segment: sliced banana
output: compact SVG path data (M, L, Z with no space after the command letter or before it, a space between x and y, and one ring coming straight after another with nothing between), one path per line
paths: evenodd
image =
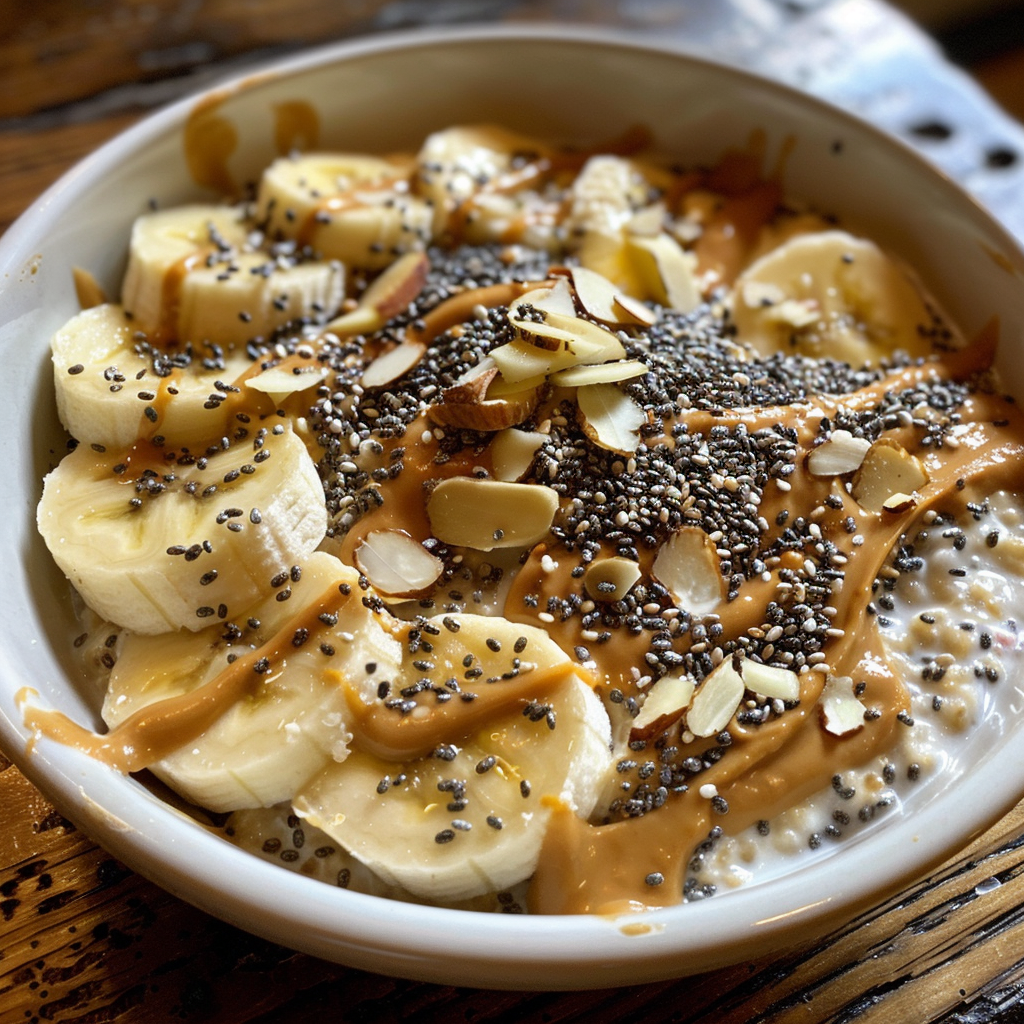
M375 688L367 664L383 677L397 671L403 647L374 613L355 596L342 606L331 626L311 616L306 638L294 634L284 645L289 652L282 670L260 676L251 697L233 704L206 731L151 767L153 772L187 800L215 812L270 806L290 799L300 786L326 765L344 759L349 752L350 714L340 679ZM328 554L315 552L306 559L297 580L289 579L287 602L271 595L236 618L229 630L223 622L195 633L179 632L150 636L131 634L124 639L111 675L101 715L111 728L154 702L188 693L214 679L234 659L271 640L294 615L328 589L343 583L358 595L358 573Z
M529 877L535 870L553 801L564 800L582 817L591 813L610 763L610 725L603 705L546 633L499 618L454 614L433 642L429 660L434 667L421 673L433 685L452 686L452 698L439 707L432 689L410 699L411 707L393 712L399 736L404 723L415 731L418 716L440 718L448 708L456 713L425 755L415 758L386 757L361 747L358 726L352 754L343 763L330 765L292 802L298 814L317 826L388 882L427 900L452 901L506 888ZM494 699L502 687L517 687L518 698L466 729L458 716L465 708ZM536 667L507 679L517 661ZM468 704L463 694L477 694Z
M834 358L857 366L903 351L913 357L928 355L938 321L921 290L902 267L873 243L838 230L796 236L752 264L734 283L733 312L739 340L750 344L765 356L778 351L799 353L818 358Z
M272 580L304 560L322 541L327 526L322 484L304 444L290 429L278 434L265 430L208 458L174 460L173 455L149 444L118 452L99 453L81 444L47 476L36 516L40 532L59 566L95 613L132 631L149 634L182 629L197 631L214 621L232 616L275 589Z
M558 198L546 198L528 185L536 178L539 185L550 169L551 148L530 137L490 124L447 129L428 136L417 156L416 190L431 202L434 212L434 236L453 234L461 241L474 243L520 241L537 248L550 248L556 241L556 225L560 218Z
M127 268L122 289L122 301L135 326L152 340L165 345L172 342L213 343L222 346L244 345L251 338L267 338L275 328L297 319L326 320L335 314L344 296L344 273L339 263L303 262L289 255L272 256L249 245L250 230L241 208L195 205L175 208L139 217L133 226Z
M340 154L311 154L278 159L265 170L260 182L257 199L257 217L272 239L294 239L299 246L309 246L324 258L339 260L351 267L377 269L387 266L401 253L425 248L430 239L431 209L420 197L409 194L409 166L367 156Z
M135 326L119 305L105 304L78 313L54 335L51 345L58 413L64 428L81 443L114 449L131 446L138 438L160 435L171 445L202 449L228 432L235 407L222 401L224 382L231 383L252 365L243 351L220 353L201 347L164 358L161 377L154 370L156 359L135 340Z

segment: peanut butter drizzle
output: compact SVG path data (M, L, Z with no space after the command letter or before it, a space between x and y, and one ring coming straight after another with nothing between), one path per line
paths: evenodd
M699 784L713 784L729 804L728 815L714 821L733 834L825 788L834 774L862 765L892 746L899 714L909 706L905 688L889 665L874 619L859 609L893 546L923 512L950 499L961 507L983 483L985 493L1015 485L1024 450L1024 415L994 396L975 395L970 410L976 435L963 441L922 489L913 516L865 512L840 488L832 489L845 503L821 520L822 535L836 543L848 558L843 586L834 596L835 622L844 625L845 635L825 648L831 674L849 676L865 685L863 701L880 715L853 734L836 737L815 724L813 711L824 680L824 669L803 673L800 705L761 726L729 725L733 742L725 756L699 776ZM528 900L534 913L617 913L680 903L685 869L694 846L705 837L712 823L711 807L695 786L649 814L604 825L590 825L560 805L556 805ZM775 585L754 582L755 599L722 606L719 617L728 636L736 637L760 622ZM839 524L849 514L854 514L864 545L855 550ZM809 476L798 484L798 494L824 486ZM654 889L644 879L659 872L665 881Z
M427 756L442 743L459 743L489 721L548 694L566 682L574 673L584 675L569 660L546 668L525 671L511 679L501 679L491 682L480 680L471 688L477 697L470 701L455 699L442 704L419 705L411 712L403 714L380 703L366 704L350 689L345 692L357 726L353 731L353 747L386 760L408 762Z
M355 191L363 194L377 192L385 194L393 190L396 183L406 180L400 175L354 185L351 192L334 194L324 197L310 210L297 230L295 237L297 245L315 247L315 238L318 231L323 225L321 218L354 210L370 208L373 204L355 195Z
M187 693L157 701L138 711L106 734L94 734L57 711L28 707L24 711L24 723L39 734L80 750L122 772L135 772L155 763L202 734L233 704L286 669L288 656L296 630L305 629L311 633L323 628L318 616L337 612L351 597L351 593L343 593L333 583L318 598L289 620L259 648L235 660L210 681ZM267 672L257 672L257 665L265 659L271 664Z
M76 265L72 270L73 279L77 300L82 311L107 303L105 292L93 274L89 271Z
M224 90L203 98L192 110L184 127L182 140L185 160L192 178L198 185L212 189L222 196L233 196L236 192L236 186L227 162L238 147L238 133L233 124L217 112L221 104L231 95L231 91Z
M319 144L320 132L320 119L316 108L306 100L291 100L274 105L275 126L275 144L277 152L284 157L296 150L315 150Z

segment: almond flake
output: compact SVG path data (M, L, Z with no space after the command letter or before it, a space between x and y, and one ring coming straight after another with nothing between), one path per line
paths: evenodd
M829 675L819 701L819 708L823 726L832 735L843 735L860 729L864 724L865 705L855 696L852 678L845 676L840 677Z
M541 485L507 482L469 477L450 477L437 484L427 501L427 512L433 534L444 543L486 551L498 548L530 546L546 537L558 509L558 495L553 489Z
M443 572L443 563L429 552L405 531L389 529L369 532L356 548L354 554L357 566L377 591L388 596L413 597L423 593L433 585Z
M651 237L659 235L664 227L666 208L663 203L656 203L639 210L624 226L625 231L630 235Z
M529 432L514 428L503 429L495 435L490 447L491 458L494 476L499 481L511 482L518 481L527 474L533 464L537 452L549 436L539 432Z
M636 318L620 300L623 296L618 288L602 274L582 266L574 266L570 271L577 297L585 312L594 318L608 324L623 324L636 322ZM642 307L646 313L646 307Z
M896 505L901 505L928 482L928 476L922 463L891 438L881 437L870 446L852 482L851 491L853 497L864 509L880 512L894 496L900 496Z
M725 596L725 583L722 577L719 559L715 545L700 527L684 526L676 531L660 548L652 567L653 576L668 589L679 608L697 616L705 615L713 611Z
M686 725L690 732L701 738L715 735L725 729L738 709L746 688L742 677L733 664L731 656L719 664L703 681L697 689L686 715Z
M745 658L741 663L740 670L747 690L771 699L790 700L798 700L800 695L800 682L796 673L786 668L762 664Z
M652 238L634 236L629 239L629 246L634 255L637 266L651 295L661 304L683 312L691 312L701 301L700 291L695 277L696 257L686 251L670 236L662 234Z
M360 383L365 388L377 388L385 386L399 379L419 362L426 350L426 346L417 341L401 344L377 357L364 369Z
M534 388L510 394L503 398L477 401L447 401L429 406L426 411L430 419L439 425L485 432L502 430L523 422L531 416L539 403L540 389Z
M244 380L245 386L253 390L279 398L306 390L321 383L328 372L326 367L315 365L297 372L290 368L280 367L271 367L255 376Z
M637 360L620 360L612 362L597 364L583 364L553 373L550 377L551 383L564 387L576 387L599 383L615 383L639 377L648 372L648 366Z
M809 472L817 476L825 476L842 475L859 469L872 443L866 439L856 437L848 431L840 429L833 431L828 440L812 450L807 458L807 467Z
M645 412L626 394L614 384L598 383L580 387L576 393L577 403L582 421L581 425L584 432L593 442L604 449L626 455L636 452L640 442L639 429L648 421Z
M621 309L626 316L620 315L620 322L627 323L633 322L645 326L653 326L657 321L657 314L642 302L620 292L615 299L615 306Z
M658 680L647 693L639 714L631 722L630 740L650 739L659 735L679 720L690 705L694 693L695 685L693 679L686 675L667 675Z
M615 556L598 559L588 564L584 576L584 586L588 595L594 600L600 602L614 602L622 600L641 577L642 573L637 563L624 557Z
M363 294L356 309L333 320L324 327L323 331L343 335L374 332L403 310L419 295L426 281L429 265L428 257L423 252L408 252L399 257L372 282Z

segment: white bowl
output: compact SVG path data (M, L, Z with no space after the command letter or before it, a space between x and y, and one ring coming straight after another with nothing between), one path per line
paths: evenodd
M834 109L775 84L666 50L577 29L515 27L383 36L310 52L159 112L112 141L73 169L30 208L0 243L0 347L14 388L0 412L8 467L0 480L9 571L0 599L0 615L11 628L0 653L0 744L32 781L110 852L170 891L231 923L300 950L365 969L443 983L511 988L577 988L639 983L700 971L812 938L907 883L999 817L1024 793L1024 744L1014 734L1012 701L995 702L960 746L946 773L872 828L776 878L708 900L630 918L484 915L397 903L329 887L262 862L207 833L138 783L67 747L43 739L32 747L17 704L20 688L31 685L45 703L96 729L99 697L76 682L71 665L68 589L33 528L42 476L64 448L56 423L47 345L50 334L77 310L71 267L87 267L116 295L130 222L156 197L163 206L206 194L190 178L182 141L191 114L202 104L237 127L238 144L228 163L236 180L252 179L274 155L274 105L307 100L319 114L322 147L382 151L414 148L427 131L458 123L493 121L567 142L594 143L641 121L654 130L659 148L687 163L710 162L761 131L770 163L784 153L784 189L903 254L969 336L997 313L1003 332L1002 373L1011 390L1023 395L1024 360L1011 346L1024 335L1024 258L1008 235L962 192L905 147Z

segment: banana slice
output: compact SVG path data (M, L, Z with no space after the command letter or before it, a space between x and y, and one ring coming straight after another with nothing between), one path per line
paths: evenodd
M290 799L300 786L328 764L345 759L349 751L350 716L340 678L377 689L365 667L371 662L383 677L396 672L402 657L402 645L383 625L380 618L354 597L342 606L333 625L312 622L308 638L297 645L289 638L285 670L261 676L251 698L233 704L209 729L151 767L151 771L187 800L215 812L270 806ZM101 715L111 728L153 702L191 692L213 679L235 659L266 643L304 606L335 585L346 584L358 595L358 573L328 554L315 552L305 560L298 580L289 580L289 601L269 597L244 612L227 630L224 623L194 633L180 632L149 636L130 634L123 641L111 674Z
M426 900L454 901L509 887L534 873L553 802L564 799L581 816L589 815L610 765L610 725L602 703L544 632L496 618L455 614L448 617L427 658L432 667L417 674L429 682L421 693L398 701L405 707L358 706L352 753L343 763L330 765L293 800L295 812L317 826L386 881ZM447 703L438 703L435 686L452 694ZM461 715L491 703L475 720ZM380 722L379 732L368 729L366 718ZM467 703L465 691L477 695Z
M282 427L280 434L260 429L255 437L206 458L179 457L148 444L117 453L101 453L81 444L46 477L37 513L38 528L59 567L96 614L132 631L150 634L182 629L197 631L214 621L234 615L276 588L272 581L308 556L322 540L327 526L322 486L313 462L300 438Z
M325 258L339 260L352 267L378 269L387 266L401 253L424 248L430 239L431 211L422 199L409 193L409 166L366 156L339 154L316 154L278 159L263 172L257 196L257 218L272 239L294 239L299 247L308 246Z
M251 362L242 351L222 353L200 347L162 359L164 377L154 371L155 360L135 339L135 325L118 305L104 304L78 313L54 335L51 345L58 413L64 428L81 443L114 449L128 447L141 437L161 436L171 445L200 448L230 432L229 424L234 413L232 404L223 404L223 382L231 383L250 368Z
M146 333L150 340L162 344L173 342L214 343L221 346L240 346L252 338L266 338L278 326L303 318L322 322L334 315L344 297L344 270L336 263L305 262L283 255L272 256L249 245L249 228L241 208L195 205L175 208L139 217L132 228L128 264L122 288L122 300L137 329Z
M939 324L922 291L901 267L872 242L836 230L796 236L752 264L734 283L733 314L739 341L748 343L765 356L779 351L800 353L817 358L834 358L857 366L903 351L913 357L927 355Z
M539 248L552 248L556 243L556 223L561 219L559 197L548 199L529 187L531 179L543 180L550 168L551 149L537 140L496 126L484 125L448 129L428 136L417 157L417 191L433 204L435 237L451 232L458 240L476 244L517 241Z

